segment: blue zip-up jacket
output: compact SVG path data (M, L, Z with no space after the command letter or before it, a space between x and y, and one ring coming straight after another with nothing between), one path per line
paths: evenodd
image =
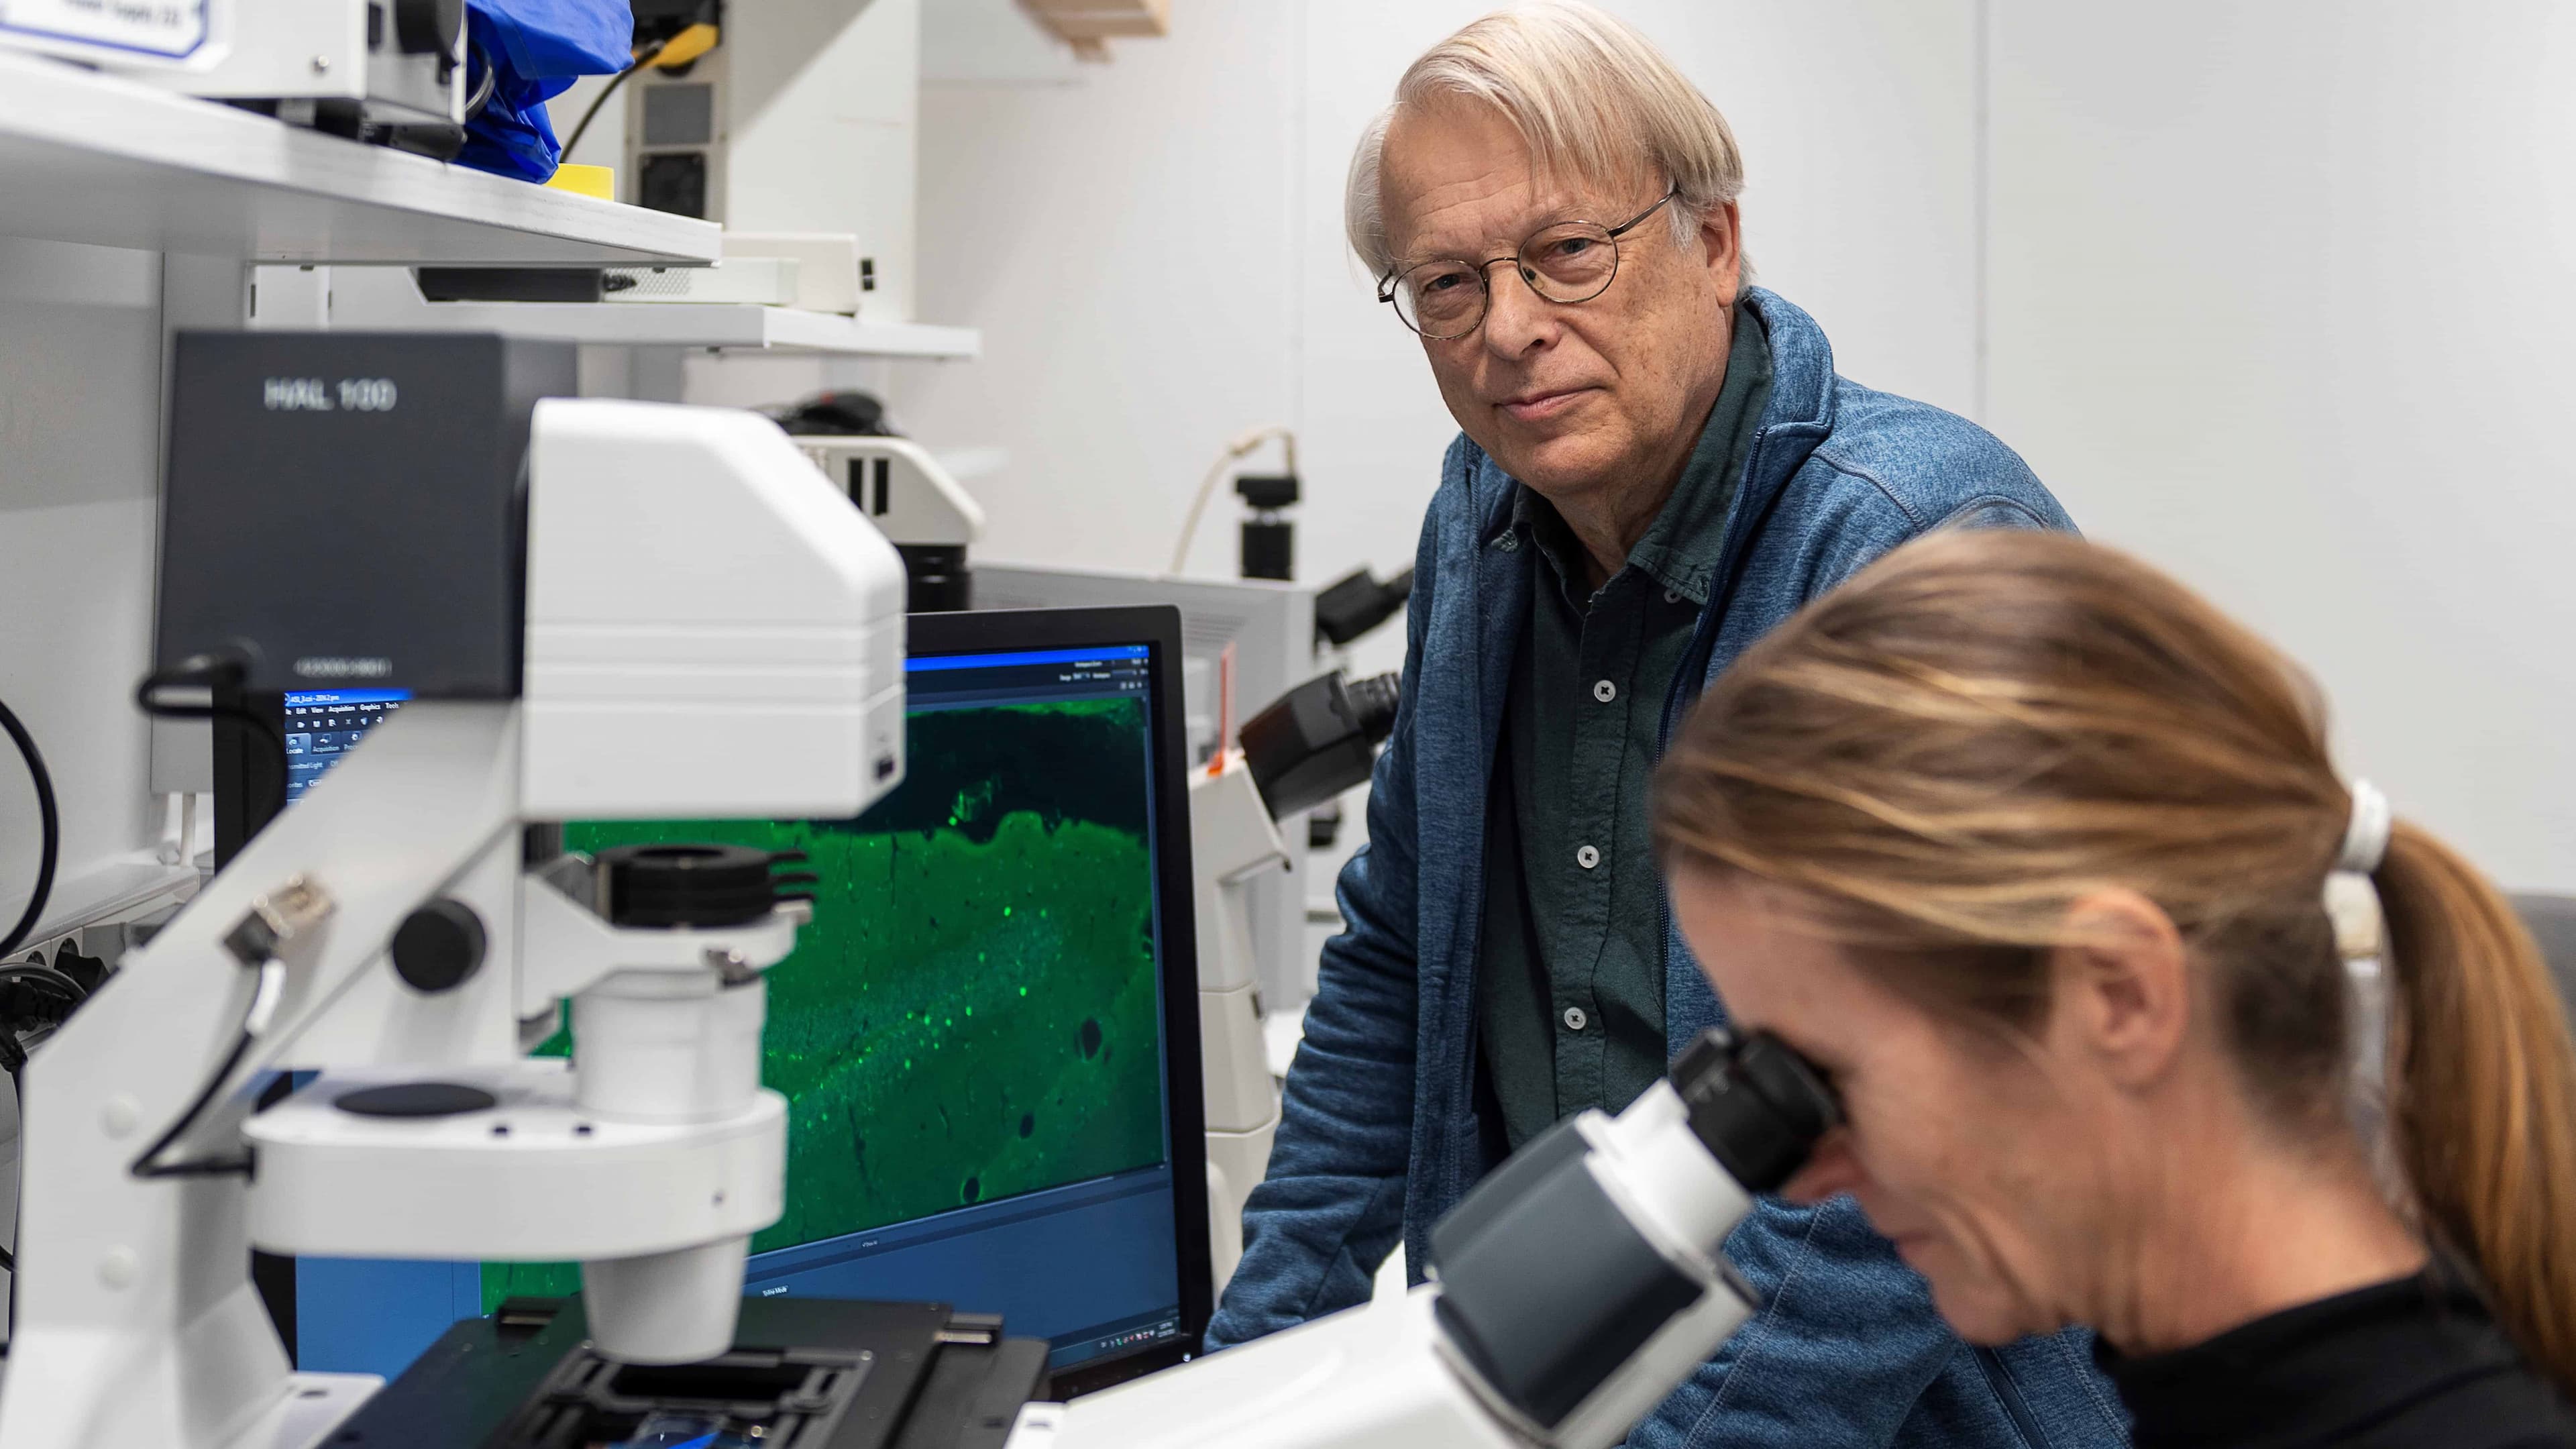
M1401 1241L1415 1282L1422 1282L1429 1230L1490 1168L1472 1082L1488 792L1512 660L1528 628L1534 571L1508 526L1516 482L1464 436L1453 443L1419 543L1401 707L1369 798L1369 841L1339 879L1345 930L1325 948L1266 1181L1249 1197L1245 1253L1207 1335L1212 1348L1251 1339L1366 1300L1375 1266ZM1633 1449L1906 1445L1908 1449L2057 1449L2125 1444L2125 1419L2079 1333L1972 1351L1939 1322L1926 1289L1846 1197L1811 1209L1768 1198L1729 1239L1725 1250L1767 1301L1762 1311L1629 1437ZM1836 378L1827 339L1807 313L1758 288L1749 296L1768 333L1774 382L1722 533L1721 568L1661 717L1667 744L1687 704L1755 639L1889 549L1945 524L2072 528L2063 510L2014 453L1966 419ZM1669 1049L1725 1017L1666 910L1665 999Z

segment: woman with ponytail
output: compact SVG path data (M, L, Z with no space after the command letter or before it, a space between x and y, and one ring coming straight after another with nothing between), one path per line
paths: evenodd
M1979 1344L2088 1323L2144 1446L2576 1446L2576 1046L2535 946L2491 883L2333 767L2321 704L2296 668L2171 580L2120 554L2057 535L1979 531L1911 543L1797 616L1730 668L1686 722L1658 777L1656 830L1679 923L1735 1021L1774 1030L1833 1077L1847 1120L1788 1191L1809 1201L1848 1191L1930 1286L1952 1327ZM2334 872L2367 877L2381 902L2387 1039L2371 1054L2324 896ZM2356 1062L2384 1059L2384 1140L2357 1126Z

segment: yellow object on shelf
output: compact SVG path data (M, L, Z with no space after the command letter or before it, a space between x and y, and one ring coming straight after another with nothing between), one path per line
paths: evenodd
M561 164L547 183L549 187L570 191L603 200L614 200L614 167L578 164Z
M685 65L699 58L716 45L721 37L717 25L697 22L673 37L648 59L638 63L655 68L670 69Z

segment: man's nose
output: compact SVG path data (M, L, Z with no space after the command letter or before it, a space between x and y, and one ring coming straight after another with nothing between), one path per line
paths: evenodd
M1851 1148L1848 1129L1837 1128L1819 1142L1806 1166L1781 1187L1781 1196L1801 1205L1819 1203L1859 1185L1863 1178L1856 1155Z
M1513 262L1491 268L1487 273L1489 294L1483 334L1487 346L1504 357L1519 358L1551 338L1559 324L1552 304L1539 295Z

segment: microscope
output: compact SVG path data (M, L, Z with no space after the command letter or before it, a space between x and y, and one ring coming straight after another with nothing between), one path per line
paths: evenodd
M251 1253L582 1262L581 1351L610 1366L697 1364L733 1349L748 1237L782 1212L786 1106L758 1081L764 969L789 953L801 915L792 873L757 852L679 846L565 858L543 847L546 821L856 814L902 778L903 571L895 552L770 422L743 412L576 399L572 348L497 338L201 333L177 341L155 671L141 697L160 713L221 713L239 693L368 681L412 689L415 700L242 851L26 1068L16 1321L0 1395L0 1447L158 1449L314 1443L376 1390L372 1377L294 1374L248 1275ZM576 1036L572 1062L525 1057L568 1003ZM258 1086L286 1070L320 1074L282 1102L254 1113Z

